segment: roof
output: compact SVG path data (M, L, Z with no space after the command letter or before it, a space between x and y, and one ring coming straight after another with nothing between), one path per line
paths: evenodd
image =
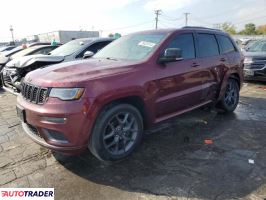
M90 38L79 38L74 40L83 42L88 41L94 42L95 41L112 41L115 39L111 38L105 38L97 37L94 37Z
M206 28L206 27L190 26L184 26L186 27L178 28L164 29L150 30L138 32L138 33L149 34L156 34L154 33L161 34L169 34L175 32L177 32L183 30L192 30L203 31L207 31L219 33L224 33L224 32L218 29Z

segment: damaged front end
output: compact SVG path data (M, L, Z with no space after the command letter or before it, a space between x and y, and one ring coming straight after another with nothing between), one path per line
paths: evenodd
M5 67L3 69L1 73L2 85L5 90L14 94L20 93L22 87L21 85L25 76L30 72L37 69L42 67L46 67L52 64L55 64L63 61L63 57L56 57L41 55L38 55L34 56L26 56L22 58L18 59L15 59L7 63Z
M2 70L1 77L4 90L5 89L9 91L10 92L15 93L19 93L21 90L21 83L26 73L25 74L23 67L22 69L16 68L10 68L6 67Z

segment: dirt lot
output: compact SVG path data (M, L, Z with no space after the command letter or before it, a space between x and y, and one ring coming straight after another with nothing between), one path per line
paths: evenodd
M54 187L56 199L106 199L110 200L129 199L247 199L266 199L266 92L265 85L254 83L246 83L241 93L240 103L234 114L228 115L217 114L216 110L200 109L159 125L147 133L141 146L132 156L125 160L111 165L101 163L89 153L76 157L70 157L54 154L34 143L23 132L16 116L15 107L16 101L14 96L0 90L0 187ZM212 139L214 144L204 144L204 139ZM254 164L249 163L249 159L254 160Z

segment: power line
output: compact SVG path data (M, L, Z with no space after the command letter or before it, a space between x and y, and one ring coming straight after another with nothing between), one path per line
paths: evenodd
M161 13L163 14L161 14L164 19L171 21L177 21L183 19L183 17L182 16L177 18L175 17L174 17L167 15L163 12Z
M155 29L159 28L158 27L159 15L161 15L161 12L163 11L159 10L155 10L155 16L156 14L155 21Z

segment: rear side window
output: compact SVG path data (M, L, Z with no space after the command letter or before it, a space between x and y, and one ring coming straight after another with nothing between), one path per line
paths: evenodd
M195 58L195 52L194 43L193 34L181 34L183 35L178 35L171 41L167 47L168 48L178 48L182 50L182 56L184 59L188 59Z
M198 43L199 53L199 57L206 57L215 56L219 55L219 50L217 42L215 36L212 34L198 34Z
M235 51L235 48L233 44L232 43L232 42L227 36L217 35L217 38L219 42L221 49L221 53L223 54L233 52Z

